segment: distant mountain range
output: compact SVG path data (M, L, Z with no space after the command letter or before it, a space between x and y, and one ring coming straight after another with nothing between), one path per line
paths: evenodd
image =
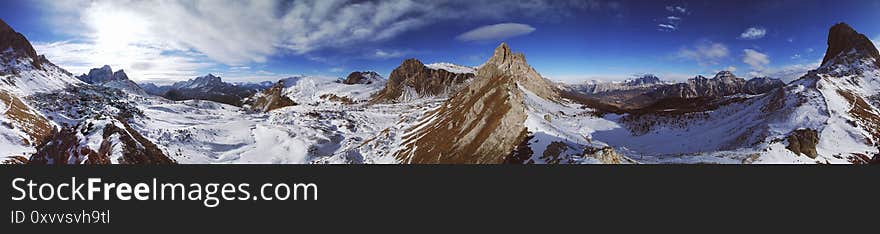
M272 86L273 82L249 83L235 83L235 84L223 82L221 78L211 74L184 81L177 82L171 85L160 86L150 83L144 83L139 86L149 94L159 96L178 101L183 100L208 100L238 106L242 106L242 100Z
M502 42L479 68L445 63L424 64L416 59L405 59L386 79L372 71L356 71L340 79L300 76L259 83L228 83L211 74L163 86L147 83L136 86L124 71L103 66L76 77L37 54L25 37L0 20L0 157L3 163L24 164L316 163L378 163L467 164L697 163L749 164L756 163L859 164L880 163L880 53L868 38L843 23L830 27L826 55L820 67L789 83L766 77L743 79L726 70L709 77L697 76L684 82L666 82L651 74L620 82L553 83L526 62L526 56Z

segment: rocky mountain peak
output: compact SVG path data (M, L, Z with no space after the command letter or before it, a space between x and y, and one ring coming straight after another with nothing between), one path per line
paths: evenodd
M859 33L846 23L838 23L829 29L828 42L828 48L822 62L822 66L831 65L827 63L835 62L835 58L842 56L846 56L851 59L874 58L876 66L880 66L880 53L867 36ZM854 54L849 54L854 51Z
M652 74L646 74L637 78L624 82L628 85L634 86L645 85L659 84L662 83L660 79L656 76Z
M501 43L494 51L493 56L483 65L493 65L500 69L500 70L507 71L517 74L527 73L534 70L527 64L524 54L520 53L513 53L509 47L506 43Z
M727 83L731 83L741 79L741 78L736 77L731 71L720 71L712 78L715 80L721 81Z
M375 94L370 102L375 103L381 103L405 101L422 98L431 97L446 97L462 88L468 80L474 78L475 74L460 74L451 72L444 70L431 69L418 60L413 58L407 59L390 73L384 88Z
M0 53L10 50L16 55L31 58L33 67L41 68L42 61L46 61L45 57L38 56L31 44L22 34L16 31L4 21L0 18Z
M196 80L203 81L212 82L210 83L216 82L220 82L221 80L221 78L209 73L209 74L206 75L201 77L197 77Z
M89 73L78 76L76 78L84 82L91 84L101 84L113 81L121 81L128 80L127 76L123 70L113 72L112 68L108 65L105 65L100 68L96 68L90 69Z
M378 73L371 71L356 71L349 74L346 78L341 81L341 83L350 85L359 84L371 84L379 81L383 78Z
M559 100L559 95L553 87L550 82L545 79L532 68L527 62L523 53L514 53L506 43L501 43L495 50L493 56L479 68L477 76L493 76L502 74L511 76L513 81L541 97L550 100Z
M125 70L120 69L120 70L113 73L113 79L116 80L129 80L128 76L127 75L124 71Z
M415 68L419 68L424 67L424 64L419 60L414 58L410 58L405 60L401 63L400 67Z

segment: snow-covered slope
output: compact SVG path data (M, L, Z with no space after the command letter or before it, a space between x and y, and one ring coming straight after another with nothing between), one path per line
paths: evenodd
M445 70L449 72L463 74L472 73L470 74L476 73L476 69L477 68L460 65L450 63L446 63L440 62L442 63L436 63L426 64L425 66L431 69L438 70Z
M377 80L368 84L347 85L343 83L336 82L336 79L323 77L297 76L283 79L285 87L284 94L295 102L302 104L311 104L315 105L326 102L340 102L338 101L329 100L330 95L351 100L353 102L361 102L369 100L372 94L381 89L386 84L381 80Z

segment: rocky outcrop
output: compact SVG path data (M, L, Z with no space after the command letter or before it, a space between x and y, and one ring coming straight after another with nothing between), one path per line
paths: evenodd
M527 137L524 121L527 117L523 89L550 100L559 100L558 95L548 81L544 79L527 64L523 54L513 54L506 44L500 44L491 59L480 67L473 82L465 88L457 92L439 108L423 117L420 123L408 130L403 139L403 148L394 155L402 163L440 164L459 163L489 163L493 164L514 161L507 158Z
M382 77L378 73L371 71L356 71L349 74L345 79L341 80L341 83L349 85L362 84L371 84L382 81Z
M868 37L859 33L847 24L843 23L838 23L829 30L828 41L828 47L822 62L822 67L841 63L846 64L847 60L868 58L873 59L876 66L880 67L880 53Z
M280 80L273 86L244 100L244 107L252 111L263 112L267 112L284 107L298 105L292 100L284 95L285 84L284 80Z
M0 18L0 53L10 49L17 56L30 58L34 67L38 69L42 69L42 63L49 61L43 56L38 56L38 55L30 43L22 34L17 32L4 21Z
M818 155L816 148L816 146L819 142L819 137L817 131L812 129L801 129L791 132L787 138L788 144L786 148L792 152L797 155L805 155L811 158L816 158Z
M145 95L148 93L138 85L129 79L127 75L123 70L113 71L109 65L106 65L100 68L94 68L90 70L88 74L84 74L76 77L79 80L89 84L97 85L124 90L134 94Z
M455 73L440 69L432 69L426 66L417 59L407 59L398 67L392 71L383 89L376 93L371 99L370 103L388 103L399 102L422 98L437 97L447 97L464 87L467 82L475 77L475 74L465 73Z
M32 108L15 95L0 89L0 105L6 108L5 112L0 112L0 123L5 127L18 129L26 134L26 136L20 136L23 145L38 145L44 143L52 133L53 126L49 120L48 120L36 110ZM11 121L9 122L1 121L4 119ZM10 155L0 155L1 158Z
M598 148L594 147L587 147L584 151L584 157L590 158L594 159L603 164L613 164L632 163L632 161L622 155L618 153L611 147L602 147Z
M100 127L101 142L97 150L89 147L86 139L81 139L82 133L91 131L93 127L90 123L72 128L64 128L54 133L49 141L37 147L37 152L29 158L28 164L109 164L113 163L122 164L176 164L174 160L165 155L157 146L133 129L124 120L120 119Z

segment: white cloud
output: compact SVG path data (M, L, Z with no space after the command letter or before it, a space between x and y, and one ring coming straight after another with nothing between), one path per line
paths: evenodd
M726 71L735 72L737 69L737 67L733 66L729 66L724 69Z
M678 30L680 25L684 19L683 17L689 14L688 10L685 7L674 5L670 6L666 6L665 9L672 14L667 16L663 18L657 19L654 21L659 22L657 30L665 32L673 32Z
M676 5L672 5L670 6L666 6L665 9L670 12L676 12L681 13L683 14L688 13L688 9L685 7Z
M388 51L380 49L377 49L373 55L372 57L375 58L380 59L397 58L402 57L406 54L405 53L401 51L395 51L397 50L392 51Z
M527 24L511 23L502 23L500 24L488 25L477 28L464 33L455 38L462 41L496 41L529 34L535 31L535 28Z
M445 20L456 20L461 23L477 20L503 20L514 16L544 20L553 20L572 16L574 11L620 8L620 5L597 1L565 1L541 0L519 1L476 0L462 1L400 0L364 1L330 0L306 0L298 1L276 0L250 1L224 0L178 0L156 1L120 0L74 0L66 1L40 0L40 8L46 10L57 33L71 34L77 45L60 46L53 49L76 49L87 45L92 52L114 51L125 54L151 55L128 60L160 60L176 57L181 60L198 59L234 66L265 62L273 56L294 54L309 58L320 56L323 51L361 52L363 57L371 57L382 42L398 37L403 34ZM49 58L67 56L70 64L85 66L103 63L120 63L107 58L91 58L83 54L53 52ZM128 63L122 67L138 67ZM142 71L149 74L158 71ZM124 50L135 50L139 52L128 52Z
M109 65L114 69L123 69L131 79L138 81L155 82L163 80L179 80L188 79L199 75L198 70L217 65L206 61L202 56L184 53L172 54L163 53L163 51L149 47L132 47L121 50L107 49L97 44L67 41L49 43L43 42L34 42L33 45L38 53L44 54L54 63L77 75L87 73L89 69Z
M745 63L751 66L754 71L761 71L765 70L767 65L770 63L769 56L765 54L752 49L744 49L743 52L744 52L742 60Z
M726 45L709 41L702 41L697 43L694 47L690 48L683 48L678 51L677 57L696 61L696 62L702 66L717 64L721 59L725 58L729 55L729 51Z
M661 28L658 30L665 31L673 31L677 30L677 27L673 25L667 24L657 24L659 25L657 26Z
M821 61L817 61L810 63L798 64L794 64L781 67L774 68L770 68L764 71L760 72L754 72L753 77L764 76L768 76L772 78L782 79L782 80L787 82L798 79L804 75L809 71L818 68L820 65Z
M749 40L753 40L762 38L766 35L767 31L765 28L761 27L750 27L740 34L739 38L742 39Z

